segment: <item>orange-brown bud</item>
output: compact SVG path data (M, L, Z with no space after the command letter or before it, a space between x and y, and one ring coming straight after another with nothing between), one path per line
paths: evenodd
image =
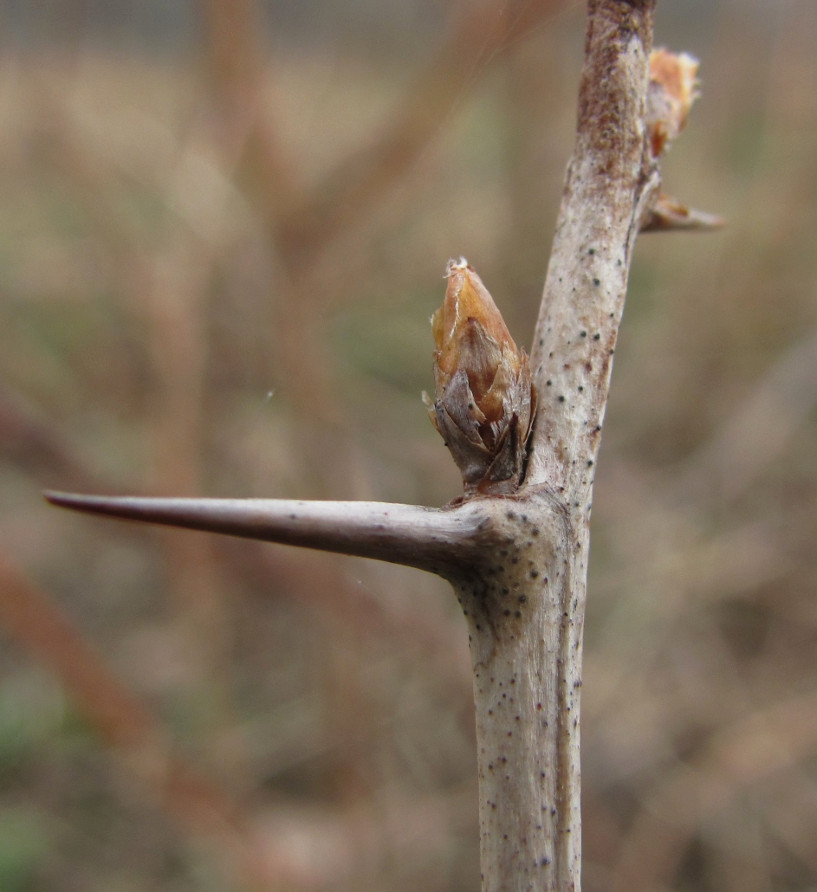
M657 158L668 145L684 128L689 111L698 94L696 88L697 83L696 76L699 63L694 57L685 53L675 54L663 48L652 50L650 57L647 120L650 147L653 158Z
M426 397L432 422L442 436L462 474L466 492L511 492L519 485L524 468L527 441L535 409L535 393L532 386L527 354L516 346L493 299L474 270L462 259L448 263L446 294L442 305L433 316L435 399L433 403Z
M675 54L661 47L652 51L649 64L649 83L646 116L648 149L653 162L657 160L684 128L692 105L698 96L697 81L698 60L686 53ZM710 230L720 228L726 222L720 217L687 207L681 201L661 191L646 211L641 221L641 231L662 230Z

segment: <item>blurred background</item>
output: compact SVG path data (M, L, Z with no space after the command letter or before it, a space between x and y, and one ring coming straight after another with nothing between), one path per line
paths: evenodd
M33 4L18 0L0 11L0 889L10 892L243 892L247 890L477 890L479 882L474 738L466 632L447 586L429 575L371 562L73 516L44 505L41 489L188 495L379 499L441 505L459 493L459 477L419 398L432 383L429 316L442 299L446 259L464 254L480 272L519 342L527 345L535 321L573 131L585 4L555 0L428 2L205 0L62 0ZM817 5L812 0L659 2L656 42L700 58L701 98L663 166L666 191L730 223L717 235L645 234L637 244L596 485L586 644L583 726L585 890L817 890L817 166Z

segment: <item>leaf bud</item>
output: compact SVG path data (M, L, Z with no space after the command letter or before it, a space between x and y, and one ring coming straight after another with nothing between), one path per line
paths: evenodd
M698 97L696 76L699 64L697 59L686 53L675 54L663 48L657 48L650 53L649 68L649 87L647 97L647 121L650 150L653 158L657 158L679 134L684 127L693 102Z
M444 302L431 319L435 348L434 355L435 398L433 402L424 394L432 422L443 438L462 474L466 495L477 493L509 493L517 488L523 476L527 443L535 410L535 392L532 384L527 354L516 346L495 303L476 272L462 259L449 261L446 274L447 284Z

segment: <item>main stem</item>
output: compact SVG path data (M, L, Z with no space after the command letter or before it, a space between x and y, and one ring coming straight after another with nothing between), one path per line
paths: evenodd
M482 885L483 891L578 889L580 870L579 698L584 574L576 569L574 538L560 500L545 487L516 497L486 501L483 508L493 521L483 535L491 540L479 564L461 578L452 580L469 625L477 725Z
M455 584L470 625L478 742L482 885L484 892L579 889L581 868L580 752L580 686L592 485L612 367L612 358L623 307L633 243L658 185L658 172L647 150L645 116L654 1L590 0L576 145L568 170L531 360L540 407L529 447L529 469L519 494L497 507L504 530L478 573Z

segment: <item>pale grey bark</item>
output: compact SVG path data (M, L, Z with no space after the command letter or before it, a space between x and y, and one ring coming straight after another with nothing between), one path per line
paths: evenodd
M654 1L591 0L579 101L577 141L568 172L530 363L539 403L524 480L515 493L477 496L443 509L373 503L314 503L297 501L115 498L48 494L54 503L90 512L311 547L391 561L435 572L451 581L468 622L474 677L478 748L482 885L492 891L580 889L581 846L579 737L582 639L593 478L633 244L658 189L658 173L646 145L645 104Z

